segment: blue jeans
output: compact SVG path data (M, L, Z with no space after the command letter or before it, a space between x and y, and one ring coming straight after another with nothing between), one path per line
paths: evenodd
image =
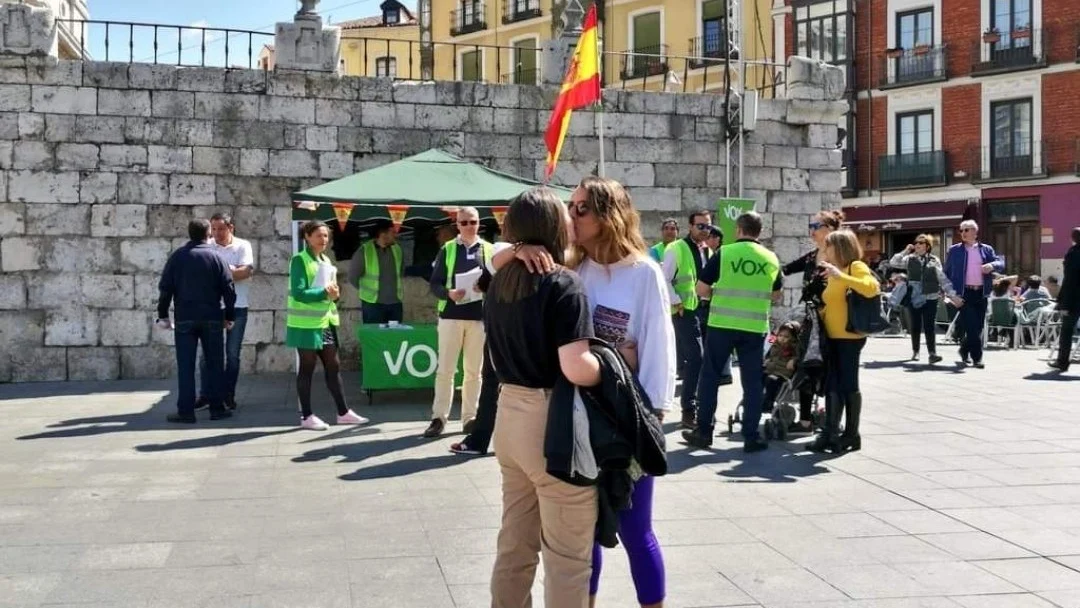
M721 376L728 365L733 351L737 353L743 394L742 436L746 442L758 439L758 427L760 422L763 396L764 334L721 328L710 328L708 334L697 394L698 398L698 428L702 436L709 437L713 433L718 391Z
M392 304L384 304L361 302L362 324L380 324L392 321L402 322L403 318L403 306L400 302Z
M960 321L966 334L960 351L970 356L974 362L981 362L983 358L983 348L982 337L988 302L982 288L965 288L963 295L964 305L959 309Z
M692 412L695 408L695 393L702 365L702 351L701 330L696 312L684 311L682 315L672 315L672 321L675 335L677 362L677 369L682 379L681 402L681 408L683 412Z
M224 342L225 357L224 362L224 374L222 390L223 399L234 397L240 369L240 354L245 333L248 314L248 308L236 308L233 329L226 331ZM206 353L204 344L204 355L201 362L201 385L200 396L209 398L210 393L207 382L208 374Z
M223 377L223 321L177 321L175 325L174 335L178 377L178 413L182 416L194 416L194 409L196 398L195 375L198 351L201 343L207 368L203 371L203 384L212 410L219 410L224 408Z

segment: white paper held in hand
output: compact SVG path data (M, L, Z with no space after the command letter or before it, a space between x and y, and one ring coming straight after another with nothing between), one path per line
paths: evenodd
M323 289L336 282L337 267L329 263L319 263L312 287L314 288Z
M463 298L457 304L465 304L481 300L483 298L483 294L475 289L476 284L482 275L481 267L477 267L467 272L455 274L455 288L464 290L465 294Z

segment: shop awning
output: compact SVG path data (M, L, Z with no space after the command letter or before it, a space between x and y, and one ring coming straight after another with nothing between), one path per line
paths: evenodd
M968 204L965 200L885 205L873 205L844 207L845 223L854 230L908 231L913 230L951 228L955 226L964 219Z

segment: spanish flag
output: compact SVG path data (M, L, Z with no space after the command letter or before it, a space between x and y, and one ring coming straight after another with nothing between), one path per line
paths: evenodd
M545 135L547 152L546 177L550 178L555 169L570 121L573 111L601 101L601 86L598 53L598 35L596 6L594 3L587 12L583 25L583 30L568 68L567 73L554 107Z

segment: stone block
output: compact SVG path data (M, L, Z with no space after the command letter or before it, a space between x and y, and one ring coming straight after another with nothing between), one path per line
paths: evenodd
M266 274L288 274L289 266L292 255L292 244L290 240L281 238L265 238L259 240L256 262L257 271Z
M713 100L717 99L717 95L708 93L695 94L685 93L683 94L675 95L675 113L679 114L697 116L713 116Z
M252 239L271 237L275 234L274 230L273 207L238 206L233 214L233 218L237 233L245 238Z
M45 321L45 313L41 311L21 311L5 310L0 312L0 343L5 345L5 352L20 352L26 347L39 347L43 344Z
M679 157L679 146L686 142L676 142L672 140L625 138L617 138L615 142L615 160L622 162L644 162L648 163L669 162Z
M362 126L362 102L331 99L315 99L315 124L326 126Z
M57 382L67 380L66 357L66 348L46 348L38 346L20 350L18 357L12 357L11 378L12 382Z
M18 171L11 173L8 188L8 200L15 201L37 203L79 203L79 172L27 171Z
M148 235L172 238L185 235L187 224L196 217L196 208L184 206L154 206L148 208Z
M125 117L84 116L76 117L74 141L82 143L125 143Z
M125 239L120 242L120 268L122 272L139 272L160 273L172 251L170 240L162 238L147 238L143 239Z
M145 235L147 230L147 209L146 205L130 204L121 205L109 204L96 204L92 206L90 232L91 236L98 237L135 237Z
M185 146L209 146L213 145L214 134L213 130L214 122L205 120L177 119L175 131L175 144Z
M14 155L13 151L15 142L11 141L0 141L0 169L12 169L14 161L13 159Z
M195 93L194 98L194 117L204 119L238 121L259 120L259 101L261 97L257 95L214 93Z
M696 117L695 124L694 138L698 140L709 141L718 141L724 138L725 123L724 119L711 117Z
M655 164L655 185L659 187L703 187L707 185L706 176L706 165L674 163Z
M576 186L585 176L598 174L598 163L595 159L591 161L565 161L558 163L550 181L553 184L571 188ZM533 177L537 180L542 180L545 173L545 161L536 161Z
M214 176L204 175L188 175L174 174L169 177L169 203L173 205L212 205L215 201L216 182Z
M193 160L193 172L203 174L237 174L240 169L240 162L241 150L237 148L195 147L192 152Z
M97 113L97 89L86 87L35 85L32 89L31 109L35 112L53 114L93 115Z
M260 98L260 119L269 122L280 122L307 125L315 123L315 103L313 99L282 97L273 97L268 96Z
M806 57L793 56L788 58L786 70L787 80L787 98L795 100L837 100L842 97L846 88L845 76L843 69Z
M96 346L99 338L99 323L98 312L84 307L67 307L46 312L44 346Z
M274 311L249 312L243 343L247 345L272 343L274 332Z
M267 80L267 94L275 96L298 97L303 97L307 95L307 78L305 73L301 72L286 72L276 72Z
M219 147L264 148L279 149L284 147L284 125L273 123L255 123L239 121L220 121L215 124L213 131L213 145Z
M309 127L305 128L306 144L307 151L332 151L337 150L337 127Z
M83 84L87 87L92 87L102 89L125 89L129 87L129 63L98 61L86 62L83 71Z
M155 311L157 306L160 293L158 287L160 279L160 274L137 274L132 276L134 283L134 307L140 309ZM153 335L158 332L151 331L152 339ZM160 273L162 269L160 268L156 271Z
M603 132L606 137L626 137L639 138L644 136L645 124L645 115L641 114L629 114L605 113L603 117ZM591 113L581 113L584 115L589 115L596 122L598 115L595 111ZM593 128L598 128L600 123L596 123Z
M627 187L649 187L654 186L658 176L654 171L653 164L643 163L605 162L605 170L606 176L619 182Z
M743 162L743 166L764 166L764 145L745 142L743 148L742 156Z
M102 115L125 116L151 116L151 103L149 91L133 90L102 89L98 91L97 114Z
M47 115L45 118L45 128L44 137L46 141L55 142L67 142L75 139L76 129L76 117L68 115Z
M9 112L26 112L31 110L31 86L23 84L2 84L0 87L0 111Z
M81 86L83 82L83 60L58 60L55 65L50 66L42 64L28 65L26 70L27 80L29 84Z
M257 347L256 354L256 373L276 373L287 372L295 366L295 350L287 348L283 345L275 344L262 344Z
M248 205L268 207L274 207L278 206L291 207L291 193L299 189L301 181L294 179L288 179L273 177L257 177L219 176L216 181L216 200L218 204L237 206Z
M162 118L195 118L195 103L196 93L184 91L174 91L156 90L151 92L151 109L150 116Z
M791 101L786 99L758 99L757 119L781 122L786 122L788 108Z
M175 372L176 361L174 349L164 345L152 345L150 346L132 347L119 349L121 353L120 366L121 364L120 375L122 379L159 379L171 377Z
M268 82L272 73L265 70L255 70L257 69L245 70L227 70L225 77L225 93L265 93L269 86Z
M457 130L469 120L469 107L431 106L421 106L415 108L416 116L415 128L437 130ZM363 119L365 126L378 126L371 123L368 108L365 104Z
M354 154L347 152L324 152L319 155L319 177L326 179L335 179L348 176L353 174Z
M285 125L283 130L284 136L284 148L288 150L306 150L306 140L305 127L298 125Z
M504 135L481 133L465 133L465 155L471 157L506 158L520 158L520 138L515 135Z
M690 139L696 138L695 131L695 125L699 119L689 116L674 114L667 115L645 115L644 126L644 137L651 138Z
M269 173L274 176L285 177L317 177L319 173L318 155L312 152L286 150L282 151L272 150L269 154Z
M99 146L92 144L68 144L63 143L57 144L56 153L57 170L65 171L69 170L80 171L96 170L99 165Z
M354 77L342 76L334 73L312 72L306 72L306 97L318 99L341 100L356 100L358 96L358 88L362 79Z
M291 238L292 230L291 207L279 207L273 209L274 213L274 234L278 236L286 236Z
M797 165L796 152L796 148L781 146L765 145L764 150L764 165L768 167L789 168L795 168Z
M287 277L283 276L262 274L257 273L250 279L249 298L249 310L277 310L284 309L288 287L287 282Z
M809 175L808 171L801 169L782 169L782 190L787 191L810 191Z
M44 259L42 241L39 237L5 237L0 242L0 268L5 272L12 272L28 270L37 270L41 268Z
M388 102L392 101L392 85L391 81L387 79L365 78L347 78L341 80L350 80L355 82L357 88L356 93L356 99L363 101Z
M748 134L746 143L771 144L781 146L789 146L798 147L806 145L804 128L797 127L774 121L758 120L755 129Z
M80 202L92 204L112 204L117 202L118 188L118 178L116 173L82 172L80 179Z
M27 205L26 212L26 227L28 235L42 235L55 236L68 235L81 236L89 234L90 226L90 207L85 205L53 204L36 203Z
M29 118L27 119L33 122L34 118L40 116L28 113L4 112L0 114L0 140L12 140L27 139L21 133L21 125L24 116Z
M787 114L785 118L785 122L792 125L827 124L837 124L839 120L850 108L845 101L811 101L795 99L789 102Z
M802 147L797 149L798 168L810 170L822 170L831 169L839 171L842 164L842 151L834 149L808 148Z
M27 291L24 277L20 275L10 274L0 274L0 310L21 310L26 308L27 302Z
M45 266L53 271L84 273L88 272L113 273L118 270L118 242L114 240L76 236L47 239L44 243L43 249Z
M718 163L726 163L726 160L721 160L719 151L719 147L715 142L692 141L680 141L677 146L678 152L675 158L679 162L686 163L714 165Z
M134 145L101 144L99 154L99 169L106 171L126 172L135 171L143 171L147 170L148 156L147 147Z
M193 166L192 148L188 147L158 146L147 146L148 158L148 171L158 173L166 173L171 174L192 172Z
M225 77L226 69L213 67L187 67L178 69L176 73L176 88L180 91L213 92L225 92Z
M28 79L27 70L25 66L20 66L4 67L0 62L0 83L5 84L28 84ZM4 371L2 365L5 363L1 355L0 358L0 378L3 377Z
M67 365L67 381L109 381L118 379L120 375L120 349L107 347L72 347L66 349Z
M653 211L674 212L682 209L682 194L680 188L629 188L636 209L647 211Z
M241 149L239 160L239 175L250 176L263 176L268 175L269 169L269 151L262 149Z
M706 166L706 186L713 188L722 189L726 187L728 177L727 174L727 167L723 165ZM733 182L737 180L737 176L732 175Z
M842 187L842 173L838 170L812 170L808 172L809 176L809 189L816 192L834 193L839 192Z
M773 237L781 237L796 238L801 237L807 233L807 222L808 218L806 214L792 214L786 213L774 212L771 214L773 221Z
M24 234L26 229L25 222L25 204L21 203L8 203L4 202L0 204L0 237L5 237Z
M338 149L342 151L368 153L374 149L374 130L366 128L342 127L338 131Z
M85 274L80 277L79 286L82 304L96 308L105 308L128 309L132 308L134 303L134 277L130 275L100 274ZM104 328L104 316L102 322Z
M55 167L55 160L56 144L47 143L38 141L18 141L13 144L13 152L11 168L18 170L43 171L49 171Z
M811 148L836 149L838 138L838 128L836 124L812 124L807 127L807 146Z
M169 193L168 176L159 174L123 173L118 176L118 203L125 204L162 205L169 203Z
M743 187L747 188L765 190L780 190L782 187L782 182L781 169L776 168L747 166L743 168Z
M82 304L80 285L82 276L66 273L41 271L28 276L27 287L28 307L34 309L55 309Z
M129 84L131 88L138 89L165 90L175 90L177 86L177 67L171 65L134 63L129 66Z
M103 346L142 346L149 343L151 326L151 312L142 310L122 310L114 309L100 312L100 341Z

